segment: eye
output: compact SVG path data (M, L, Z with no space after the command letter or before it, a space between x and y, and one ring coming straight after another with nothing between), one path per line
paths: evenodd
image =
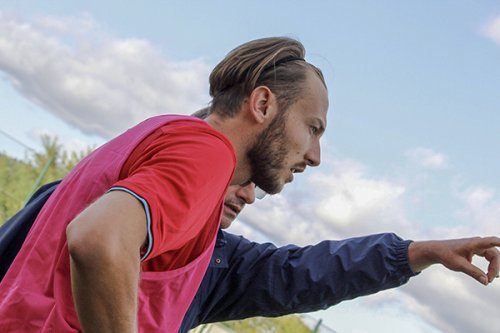
M310 126L311 132L314 136L316 136L320 134L320 129L318 127L314 126Z
M241 184L238 185L241 187L245 187L249 185L252 181L250 180L247 181Z

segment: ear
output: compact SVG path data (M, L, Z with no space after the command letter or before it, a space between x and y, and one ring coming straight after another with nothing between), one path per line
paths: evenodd
M277 107L276 103L276 99L274 95L270 89L266 86L259 86L254 89L250 95L248 99L250 109L252 117L259 123L265 123L268 119L272 119L273 116L276 111Z

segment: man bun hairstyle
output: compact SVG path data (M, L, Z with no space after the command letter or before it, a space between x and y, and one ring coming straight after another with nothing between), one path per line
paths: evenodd
M200 109L195 112L192 114L190 115L201 119L205 119L210 115L211 111L210 107L206 107L201 109Z
M319 69L305 61L305 49L299 41L286 37L271 37L254 40L241 45L230 52L212 71L209 78L210 87L209 92L212 98L211 105L211 111L225 117L232 117L238 112L244 100L256 87L266 86L276 95L279 108L284 111L299 98L304 88L304 84L309 70L314 71L326 86L322 73Z

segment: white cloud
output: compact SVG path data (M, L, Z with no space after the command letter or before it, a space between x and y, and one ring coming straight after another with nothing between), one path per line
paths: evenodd
M299 176L304 177L303 188L290 185L282 195L270 197L247 208L242 218L248 224L254 226L280 244L291 242L298 244L310 244L326 238L337 239L386 231L393 231L402 236L415 239L442 239L481 235L498 234L498 222L500 218L500 201L493 189L476 186L458 193L460 217L464 220L464 224L422 228L408 217L407 205L411 205L415 188L409 188L409 183L420 188L422 184L415 184L414 179L403 183L371 176L367 168L358 162L350 160L336 160L318 170ZM497 301L500 297L500 281L496 281L486 288L465 274L452 272L438 265L428 269L410 281L408 285L396 290L383 292L366 299L366 303L376 308L383 304L398 306L405 313L415 314L430 325L444 332L466 333L471 332L495 333L500 322L496 315L498 308ZM473 261L484 270L485 263L483 259ZM452 197L455 193L446 193Z
M497 16L489 21L482 27L481 31L483 35L495 42L496 44L500 45L500 16Z
M454 332L461 333L478 332L493 333L497 332L500 321L497 316L498 308L497 301L500 296L500 285L498 280L486 287L480 284L471 278L462 274L453 273L440 266L430 268L417 277L401 290L408 294L412 298L405 304L409 311L415 313L444 332Z
M436 152L430 149L426 148L419 147L408 151L406 155L410 160L410 161L423 168L433 170L446 168L447 164L447 158L444 154Z
M500 281L496 280L486 288L467 275L450 271L440 265L436 265L426 270L410 281L408 285L398 290L405 293L408 297L402 297L402 306L410 313L414 313L443 332L453 332L462 333L475 332L496 333L500 324L500 320L497 315L498 309L497 301L500 297ZM425 239L455 238L476 236L498 235L500 216L500 199L494 189L482 186L474 186L457 193L459 204L456 213L465 221L462 225L444 227L440 226L430 229L426 235L420 235ZM480 268L486 270L487 262L484 258L475 257L473 263ZM385 293L381 293L379 299L382 303L391 301L390 294L386 298Z
M177 62L165 60L161 53L146 40L136 39L120 39L109 37L87 16L76 18L42 17L29 22L0 13L0 70L6 73L15 88L28 99L86 133L111 137L146 118L157 114L172 113L190 114L208 102L206 82L210 68L201 60Z
M467 189L457 195L462 202L462 206L457 210L457 214L464 219L469 227L470 233L475 232L484 235L498 235L500 228L499 229L500 213L500 199L495 190L484 186L476 186Z
M370 179L361 164L348 160L334 162L331 166L324 166L322 170L301 177L305 177L303 186L291 186L281 195L272 196L247 208L243 216L244 221L267 233L273 239L280 243L289 242L300 244L315 242L325 238L336 239L386 231L397 232L408 235L412 227L404 214L402 197L405 192L405 187L385 179Z
M496 280L486 288L468 276L451 272L439 265L428 269L402 289L410 295L412 302L408 303L408 311L414 312L443 331L460 333L477 332L493 333L498 331L500 320L497 315L498 309L497 301L500 297L500 281ZM494 189L483 186L472 186L454 194L459 199L455 214L463 220L463 225L444 227L438 226L430 230L426 238L457 238L464 237L498 235L500 216L500 198ZM488 263L484 258L475 257L473 263L485 271Z
M377 211L386 209L395 203L396 201L405 191L404 187L397 185L385 180L377 180L369 179L364 176L362 168L353 164L352 162L347 162L345 168L340 162L337 167L340 172L334 172L327 175L319 175L315 176L310 180L319 188L323 188L326 196L319 202L316 211L317 215L321 218L340 225L348 225L356 223L359 217L371 215Z

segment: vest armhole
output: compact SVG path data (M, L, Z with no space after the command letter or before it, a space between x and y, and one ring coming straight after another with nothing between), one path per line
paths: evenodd
M141 262L147 258L151 252L153 245L152 227L151 222L151 215L149 205L146 200L134 192L124 187L112 187L106 192L108 193L112 191L122 191L127 193L131 195L137 199L143 206L146 215L147 225L147 239L145 243L141 248Z

